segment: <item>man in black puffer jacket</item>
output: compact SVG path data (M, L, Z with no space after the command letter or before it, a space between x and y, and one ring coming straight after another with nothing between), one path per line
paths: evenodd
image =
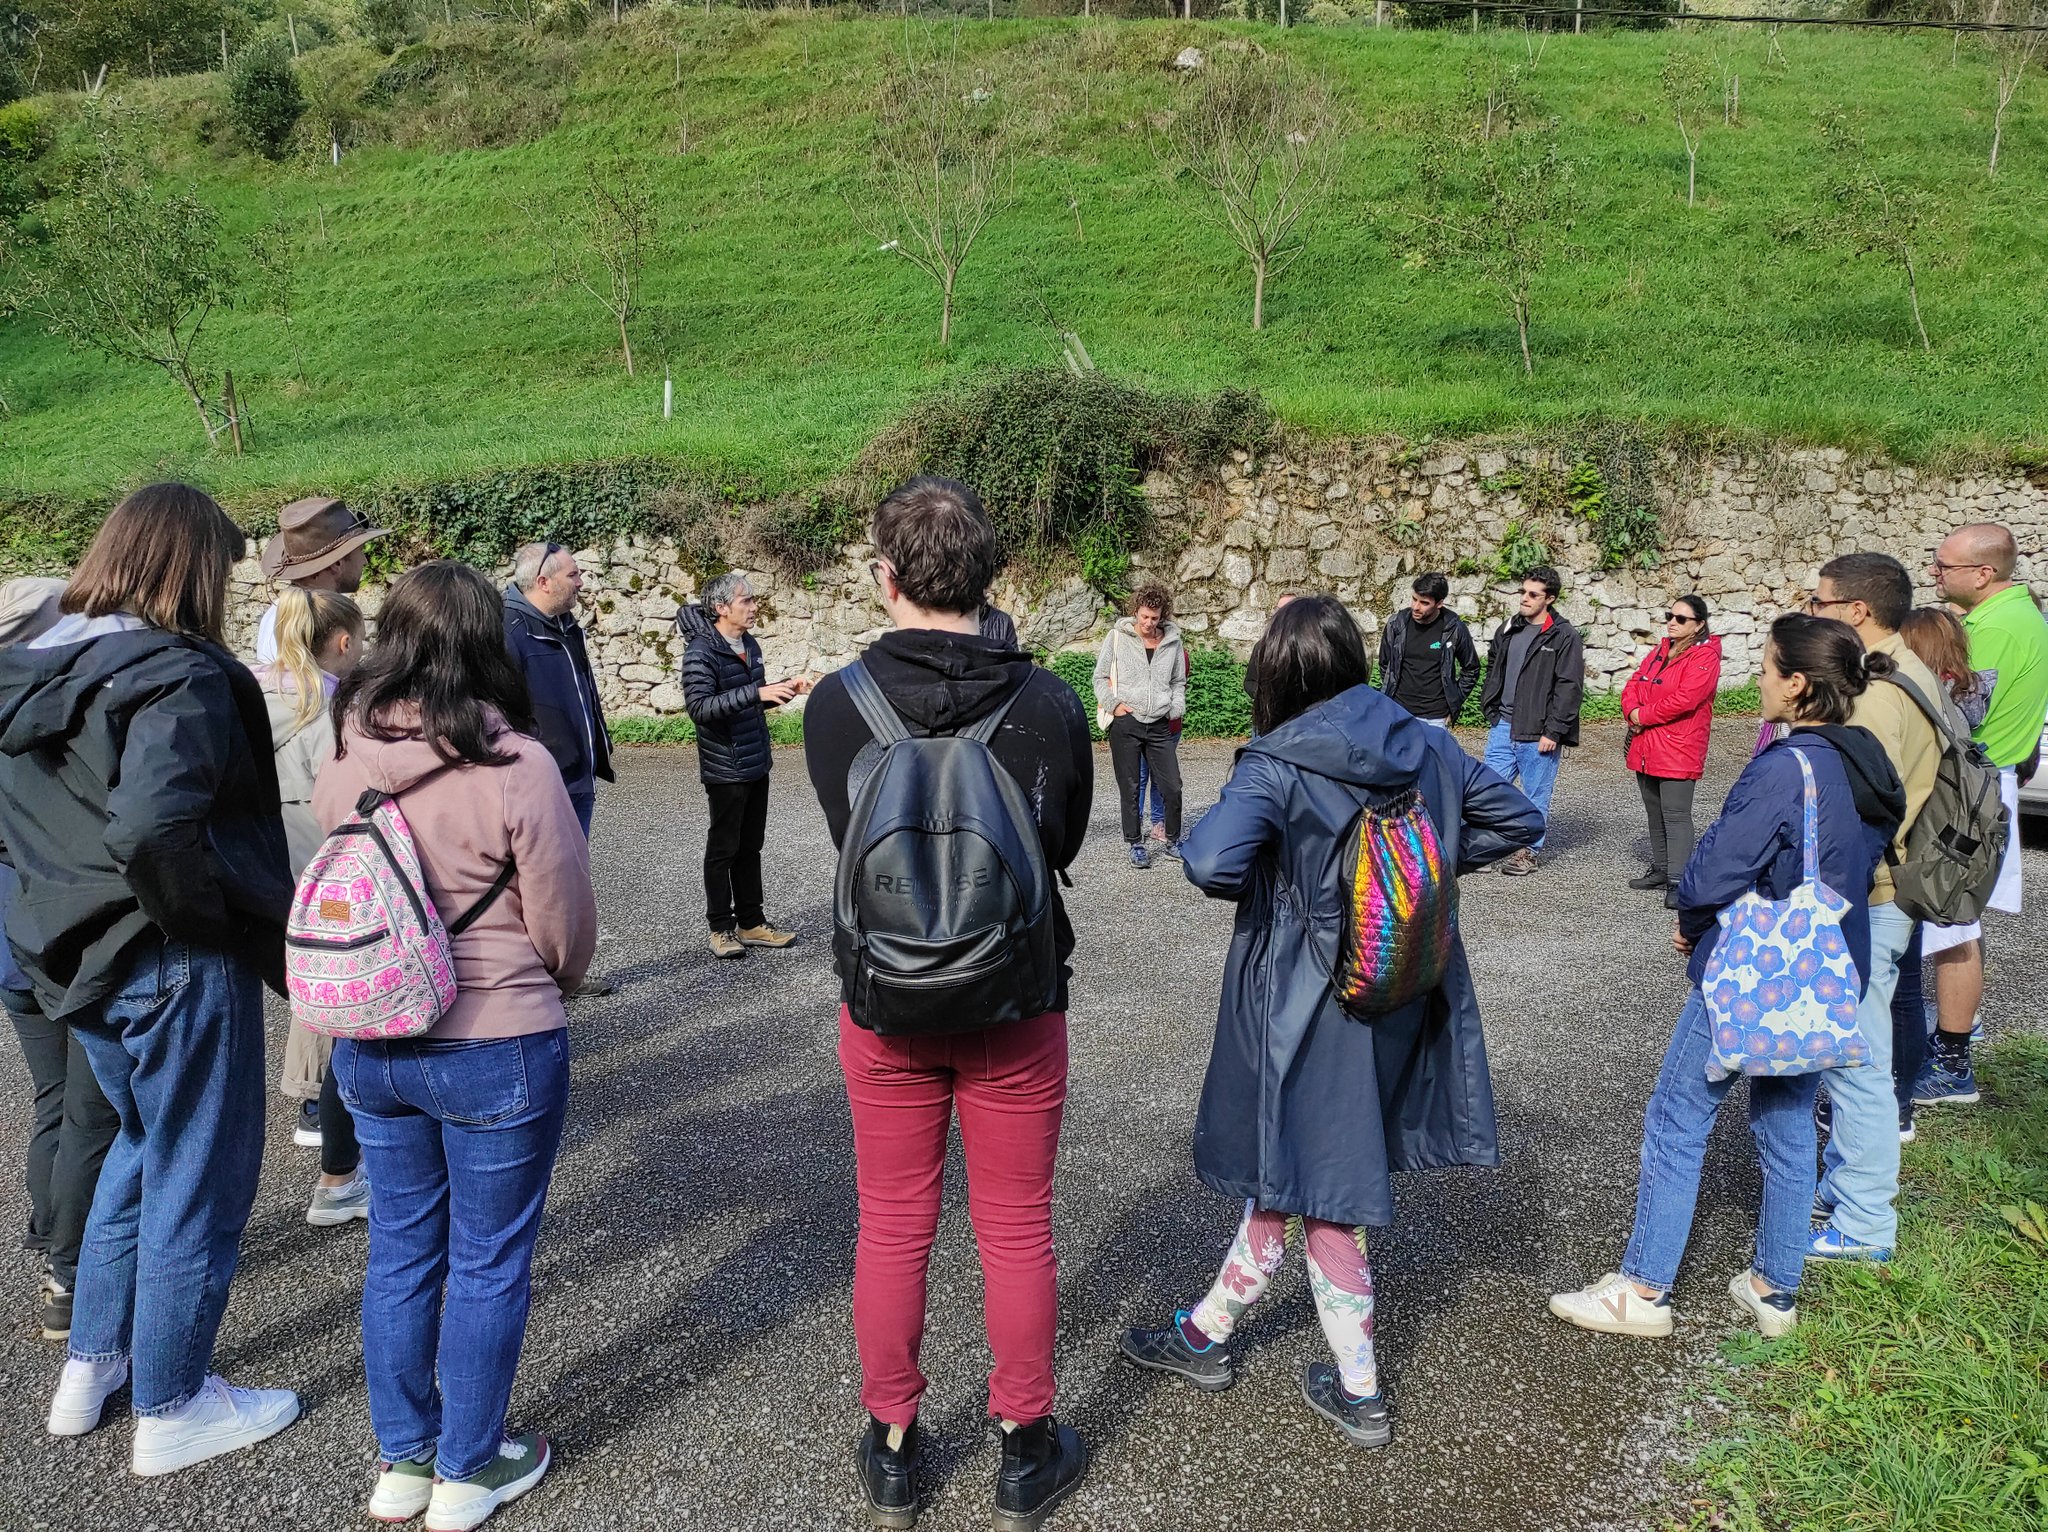
M711 808L703 868L711 949L720 958L744 958L749 946L787 948L795 935L772 927L764 916L761 860L767 814L772 753L765 711L810 690L803 677L766 684L760 646L750 633L759 601L743 575L732 571L707 583L699 604L679 609L676 626L688 642L682 666L686 708L696 727L701 776Z

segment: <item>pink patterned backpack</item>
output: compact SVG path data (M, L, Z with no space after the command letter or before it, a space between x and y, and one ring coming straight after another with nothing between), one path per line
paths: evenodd
M369 788L357 802L355 814L328 835L301 875L286 928L286 978L294 1020L314 1033L357 1040L398 1040L422 1036L443 1016L457 995L451 945L509 885L515 868L509 855L491 887L470 909L444 927L427 890L410 827L394 796Z

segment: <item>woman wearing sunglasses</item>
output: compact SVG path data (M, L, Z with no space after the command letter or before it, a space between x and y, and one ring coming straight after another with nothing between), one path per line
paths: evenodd
M1666 906L1675 907L1675 889L1695 846L1692 805L1696 782L1703 775L1721 666L1721 641L1708 632L1708 604L1695 593L1675 599L1667 613L1664 637L1645 659L1623 689L1622 708L1630 730L1625 763L1636 773L1649 827L1650 862L1644 873L1630 882L1631 889L1664 890Z

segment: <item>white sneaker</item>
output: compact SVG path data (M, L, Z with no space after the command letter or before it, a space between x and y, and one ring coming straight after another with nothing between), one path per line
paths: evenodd
M502 1441L496 1458L471 1481L442 1480L435 1481L425 1523L430 1532L471 1532L499 1508L531 1490L547 1472L552 1457L545 1437L531 1433Z
M1673 1334L1672 1308L1668 1294L1656 1301L1642 1297L1631 1280L1618 1273L1610 1273L1584 1289L1552 1296L1548 1308L1557 1317L1584 1329L1606 1333L1663 1338Z
M172 1415L137 1418L132 1457L133 1473L146 1477L167 1474L260 1441L284 1429L299 1416L299 1397L291 1391L246 1389L231 1386L217 1375L209 1375L198 1394Z
M1789 1333L1797 1324L1797 1311L1790 1294L1774 1293L1769 1300L1756 1292L1749 1267L1732 1276L1729 1285L1730 1295L1738 1311L1754 1320L1765 1339L1778 1339Z
M428 1508L435 1483L434 1455L431 1450L423 1459L382 1462L379 1477L367 1506L367 1514L372 1519L389 1523L399 1523L410 1520Z
M125 1383L129 1374L129 1360L124 1356L109 1362L90 1362L72 1358L66 1361L48 1413L47 1428L50 1434L58 1436L79 1436L91 1431L99 1425L105 1401Z

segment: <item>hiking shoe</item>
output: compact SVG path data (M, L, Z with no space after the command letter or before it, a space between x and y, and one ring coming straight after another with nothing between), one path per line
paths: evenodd
M1177 862L1185 862L1184 841L1167 842L1161 849L1161 854Z
M904 1429L899 1445L892 1449L887 1443L893 1427L871 1416L858 1451L857 1466L872 1525L886 1529L907 1529L914 1526L918 1512L917 1463L921 1447L920 1427L915 1419Z
M577 999L605 997L615 993L615 985L608 979L599 976L586 974L568 994L566 998Z
M1302 1391L1304 1399L1317 1413L1334 1422L1350 1441L1364 1448L1380 1448L1389 1445L1392 1437L1391 1421L1383 1391L1358 1399L1346 1392L1336 1368L1330 1363L1317 1361L1308 1363L1303 1372Z
M796 933L777 929L768 923L753 927L741 928L736 934L745 945L776 949L788 948L796 939Z
M1936 1054L1930 1054L1914 1084L1911 1094L1913 1105L1920 1106L1979 1103L1981 1098L1970 1063L1965 1061L1960 1069L1951 1068Z
M1048 1514L1080 1482L1088 1467L1089 1453L1072 1428L1050 1416L1003 1430L1002 1454L994 1489L994 1532L1035 1532Z
M1150 869L1150 860L1145 846L1141 844L1134 844L1129 847L1130 859L1133 867L1140 870Z
M317 1148L322 1147L323 1139L317 1101L301 1101L294 1124L293 1141L298 1147Z
M424 1525L432 1532L469 1532L502 1506L522 1496L538 1483L550 1466L550 1450L545 1437L533 1432L502 1441L497 1454L473 1479L457 1481L443 1479L434 1483Z
M109 1362L89 1362L74 1358L67 1358L48 1412L47 1431L57 1436L79 1436L92 1431L100 1422L105 1401L128 1381L129 1359L124 1356Z
M1538 869L1538 859L1536 853L1527 847L1514 852L1497 864L1497 869L1501 874L1512 877L1526 876Z
M1651 866L1640 876L1630 880L1627 886L1634 890L1652 890L1665 888L1669 881L1665 871Z
M431 1452L417 1459L380 1462L378 1480L366 1508L367 1515L374 1520L391 1523L408 1521L428 1509L434 1487L435 1455Z
M1860 1242L1847 1237L1830 1221L1813 1231L1810 1238L1807 1256L1808 1260L1831 1260L1879 1263L1890 1262L1893 1248Z
M1734 1275L1729 1282L1729 1293L1737 1310L1755 1321L1765 1339L1777 1339L1789 1333L1796 1326L1797 1314L1794 1294L1774 1291L1768 1294L1758 1294L1753 1283L1751 1269L1745 1268Z
M1673 1313L1668 1293L1656 1299L1643 1298L1631 1280L1618 1273L1609 1273L1584 1289L1553 1295L1548 1304L1551 1314L1584 1329L1604 1333L1660 1338L1669 1337L1673 1331Z
M712 931L709 938L710 949L716 957L723 959L744 959L747 955L747 949L734 931Z
M73 1305L72 1290L47 1275L42 1281L43 1296L38 1308L37 1317L41 1335L45 1340L58 1341L67 1340L71 1329Z
M1667 888L1663 900L1664 908L1675 911L1681 908L1678 888L1675 885Z
M1170 1325L1158 1329L1130 1328L1119 1339L1119 1349L1124 1357L1140 1367L1179 1375L1199 1390L1212 1392L1226 1390L1234 1383L1234 1364L1225 1342L1211 1341L1200 1350L1191 1344L1183 1327L1189 1319L1189 1310L1177 1310Z
M370 1212L370 1184L366 1175L359 1169L349 1181L340 1186L332 1187L316 1184L306 1215L306 1222L313 1227L335 1227L355 1219L369 1220Z
M292 1391L247 1389L231 1386L217 1375L209 1375L199 1392L179 1410L169 1415L136 1418L131 1465L134 1473L145 1478L167 1474L256 1443L288 1427L300 1414L300 1400Z

